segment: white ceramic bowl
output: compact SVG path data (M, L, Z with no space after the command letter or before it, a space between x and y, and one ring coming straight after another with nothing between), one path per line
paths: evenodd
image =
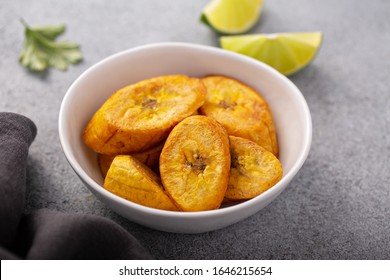
M311 145L312 129L311 116L306 102L301 93L291 81L267 65L245 56L217 48L183 43L160 43L130 49L108 57L90 68L73 83L64 97L59 114L59 134L64 153L71 166L87 187L101 200L116 212L132 221L158 230L181 233L199 233L219 229L244 219L259 211L277 197L286 187L299 170L306 159ZM182 212L172 212L145 207L118 197L103 188L103 180L98 167L95 154L83 143L81 135L90 118L113 92L129 84L145 79L167 74L185 74L190 76L201 77L210 74L220 74L233 77L249 85L261 93L271 109L279 143L280 158L284 171L283 178L273 187L259 196L248 201L228 207L210 211L186 213Z

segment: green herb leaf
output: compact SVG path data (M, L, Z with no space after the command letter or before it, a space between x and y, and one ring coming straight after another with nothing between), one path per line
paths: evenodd
M63 24L32 27L29 26L22 20L25 27L25 33L24 48L20 55L19 59L22 65L33 71L44 71L50 66L54 67L60 70L66 70L69 64L75 64L82 60L82 55L79 49L79 45L75 43L67 41L55 41L55 39L65 31L65 27Z

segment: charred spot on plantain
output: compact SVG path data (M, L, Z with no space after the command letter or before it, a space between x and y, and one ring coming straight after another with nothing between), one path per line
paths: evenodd
M209 163L206 157L205 159L203 155L199 153L200 154L194 154L191 160L186 159L185 166L186 164L186 168L191 168L193 172L194 172L197 174L203 173Z
M232 109L238 105L236 104L238 103L234 102L229 103L229 102L225 100L222 100L216 104L218 105L216 106L221 107L225 109Z
M240 162L243 159L238 156L239 155L233 154L232 153L231 160L231 169L235 169L243 176L249 179L250 179L250 176L247 174L246 173L245 165Z
M233 155L232 153L231 160L231 168L237 168L237 169L242 165L239 162L239 157L237 155Z
M149 98L145 98L142 102L141 104L143 108L148 109L155 109L155 108L157 104L157 100L155 99Z

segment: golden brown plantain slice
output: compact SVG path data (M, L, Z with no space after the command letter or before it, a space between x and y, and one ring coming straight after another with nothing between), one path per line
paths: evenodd
M222 76L210 76L202 79L208 91L207 100L200 109L201 113L215 119L225 127L229 135L237 136L249 139L262 146L273 153L278 157L278 147L276 135L271 113L265 100L254 90L248 86L234 79Z
M165 141L164 141L158 145L143 152L136 153L132 153L131 156L132 156L153 170L159 171L159 161L160 155L164 145Z
M142 81L135 84L124 87L112 95L95 114L87 125L83 135L83 138L86 144L97 153L112 155L135 153L144 151L154 146L166 138L172 128L183 119L191 115L204 103L207 93L206 89L200 79L194 78L190 78L184 75L171 75L158 77Z
M157 146L147 150L143 152L130 154L133 157L150 168L154 171L158 171L159 167L159 159L162 149L164 145L164 142L163 142ZM98 162L102 176L105 177L115 156L110 155L98 154Z
M97 159L100 170L103 177L104 178L105 178L110 167L112 162L116 156L100 154L98 154Z
M177 211L178 209L167 195L164 190L159 177L155 174L149 168L132 157L128 155L120 155L115 157L108 171L104 184L104 188L113 193L123 198L145 206L165 210Z
M225 130L219 123L212 119L205 116L192 116L185 119L174 128L168 137L161 154L160 159L160 173L163 184L168 194L173 200L180 210L187 211L198 211L215 209L219 207L224 197L228 182L229 176L230 162L229 143L228 136Z
M280 161L270 152L250 140L239 137L229 136L230 142L231 164L229 184L225 194L226 200L231 201L243 200L252 198L262 193L273 186L282 178L283 170Z

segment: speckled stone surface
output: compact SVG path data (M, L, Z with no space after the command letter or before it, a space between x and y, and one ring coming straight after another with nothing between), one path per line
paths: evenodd
M313 123L313 139L311 151L304 166L285 191L265 209L241 222L217 231L197 235L174 234L152 230L128 221L116 214L93 196L83 185L67 163L59 142L57 121L61 101L67 89L80 74L93 64L113 53L148 43L168 41L187 42L217 46L219 36L198 21L199 15L207 0L167 1L163 0L111 1L95 0L73 1L41 1L0 0L0 110L20 113L32 119L38 127L38 135L31 147L28 163L28 188L26 210L45 208L67 212L91 213L112 219L128 230L158 259L390 259L390 20L390 2L383 0L363 1L280 0L266 1L261 19L250 33L260 33L307 31L323 31L324 41L318 56L310 66L290 78L303 93L311 110ZM63 37L80 43L85 57L84 61L65 72L51 70L43 74L32 74L19 65L18 57L23 41L23 27L19 20L22 16L30 24L66 23L67 31Z

